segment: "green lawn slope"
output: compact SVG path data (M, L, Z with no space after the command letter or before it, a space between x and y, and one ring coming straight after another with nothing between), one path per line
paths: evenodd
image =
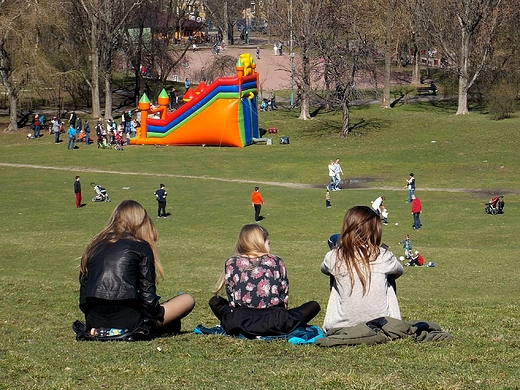
M518 118L497 122L476 111L466 116L454 116L455 108L442 101L403 105L386 111L371 105L352 109L352 133L346 138L339 138L341 112L318 112L311 121L297 121L298 112L283 109L259 114L261 127L278 127L272 145L255 145L244 148L129 146L123 151L105 150L90 146L68 151L65 143L56 145L52 136L27 141L25 132L0 134L0 355L0 389L486 389L514 389L520 382L519 242L520 166ZM233 247L241 225L254 221L249 195L257 184L265 200L263 225L270 231L272 251L285 259L290 279L290 307L314 299L322 304L322 311L312 324L322 324L328 298L328 278L319 272L330 234L339 232L346 209L386 195L390 224L383 229L383 240L398 257L404 253L398 242L410 233L413 244L435 268L407 267L397 286L403 320L423 319L438 323L453 336L451 341L419 344L407 339L378 346L328 349L312 346L294 346L284 342L245 341L217 336L194 335L191 330L200 323L210 327L217 323L208 306L212 287ZM181 336L134 343L76 343L70 324L83 317L77 306L79 257L90 239L103 227L116 204L124 199L136 199L155 217L156 203L153 194L161 182L167 186L169 218L155 221L159 232L158 250L167 276L157 289L164 299L186 291L198 301L194 312L183 321ZM325 186L328 182L328 161L339 156L345 176L344 190L332 193L332 209L325 208ZM404 182L413 171L417 180L417 195L423 202L422 230L414 231ZM493 195L505 195L504 215L485 215L484 204ZM106 187L112 203L92 203L91 181ZM74 208L73 180L80 174L85 208ZM290 137L289 145L280 145L279 136Z

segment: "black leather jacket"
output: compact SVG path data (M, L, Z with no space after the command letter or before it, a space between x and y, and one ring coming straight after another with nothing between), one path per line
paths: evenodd
M163 321L164 311L159 303L159 298L156 293L155 278L155 270L153 253L148 243L126 239L122 239L114 243L103 243L98 245L88 265L88 275L80 279L80 296L79 305L81 310L86 313L97 298L112 301L135 301L143 311L146 317L151 317Z

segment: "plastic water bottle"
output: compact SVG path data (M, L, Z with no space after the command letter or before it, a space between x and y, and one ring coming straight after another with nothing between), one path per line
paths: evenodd
M124 334L126 330L124 329L114 328L110 328L109 331L109 336L113 336L120 335Z
M95 335L96 337L100 337L115 336L124 334L127 330L126 329L114 328L96 328L95 331Z

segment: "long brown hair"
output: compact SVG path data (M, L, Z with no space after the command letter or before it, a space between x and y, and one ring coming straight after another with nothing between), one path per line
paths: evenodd
M378 256L380 252L382 229L380 217L370 208L365 206L355 206L348 210L344 218L342 232L338 242L337 253L339 261L336 265L338 272L341 264L345 264L347 270L347 274L351 281L351 294L355 281L354 272L357 276L362 286L364 296L369 288L371 277L371 269L370 262L375 260Z
M239 233L233 256L243 256L251 258L256 258L256 261L252 262L250 269L256 268L261 261L261 256L269 253L269 248L267 244L269 240L269 236L267 230L263 227L257 224L247 224L242 227ZM216 295L223 290L225 283L225 273L223 272L220 276L215 285L213 292Z
M153 253L157 280L159 275L162 279L164 275L162 266L158 257L156 243L158 235L155 227L151 219L144 208L137 202L133 200L124 200L114 209L106 226L102 231L95 236L87 246L82 256L80 266L80 278L88 276L88 265L99 243L113 243L124 238L131 239L137 241L146 241L150 246Z

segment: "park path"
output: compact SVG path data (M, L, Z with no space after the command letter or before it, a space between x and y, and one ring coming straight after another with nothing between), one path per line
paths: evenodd
M305 189L324 189L327 183L319 184L312 184L285 182L281 182L241 179L220 178L208 176L186 175L162 173L136 172L129 172L108 170L96 169L81 167L62 167L27 164L5 163L0 163L0 166L18 168L67 171L76 173L82 172L135 176L165 177L195 179L196 180L209 180L234 183L244 183L260 185L266 185L290 188ZM421 187L421 191L434 192L465 193L471 193L476 194L478 193L491 195L499 193L503 195L510 194L514 195L519 193L518 191L508 190L506 191L498 189L478 189L456 188L428 188ZM349 179L355 182L355 187L346 186L345 190L374 190L397 191L404 191L403 187L383 186L362 186L358 184L361 180Z
M259 43L259 45L253 45L227 46L226 50L219 55L228 55L238 59L239 55L243 53L249 53L255 59L256 69L260 76L260 89L265 93L274 90L289 90L291 82L290 77L290 57L286 52L281 56L274 56L273 45L268 45ZM189 68L182 67L175 72L179 81L189 78L193 85L197 85L204 67L212 63L216 55L211 53L211 47L201 47L194 52L188 51L186 54L189 64ZM256 48L261 46L260 59L256 59ZM269 47L270 49L264 48Z

